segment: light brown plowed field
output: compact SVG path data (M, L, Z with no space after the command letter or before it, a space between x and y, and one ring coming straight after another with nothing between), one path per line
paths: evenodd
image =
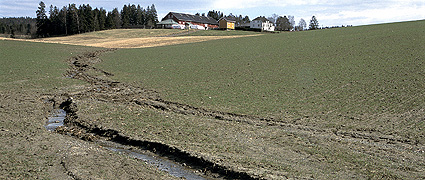
M162 46L200 42L212 40L244 37L253 35L218 36L178 36L178 35L187 33L187 31L177 30L157 29L159 30L141 29L114 29L116 30L111 30L87 33L69 36L24 40L16 39L21 41L42 42L85 46L109 48L141 48ZM11 39L9 38L1 38L4 39Z
M51 38L43 39L43 41L48 42L64 44L78 45L87 46L99 47L110 48L141 48L162 46L171 45L191 43L220 39L243 37L241 36L188 36L184 37L158 37L136 38L115 38L107 39L85 40L67 40L71 37Z

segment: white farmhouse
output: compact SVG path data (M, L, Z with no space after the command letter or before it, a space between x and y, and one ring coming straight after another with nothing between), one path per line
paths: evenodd
M257 29L261 29L261 31L274 31L275 29L275 27L273 23L268 20L268 19L263 16L261 16L256 18L250 22L250 28Z

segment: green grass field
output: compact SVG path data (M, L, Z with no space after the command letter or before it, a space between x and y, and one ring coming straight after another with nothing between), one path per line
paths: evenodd
M201 154L215 162L220 162L267 179L281 179L285 177L328 179L370 178L375 179L423 179L425 124L423 120L425 100L424 91L425 55L425 21L408 22L303 32L282 33L170 46L141 49L122 49L101 56L104 61L96 66L114 74L114 79L158 91L160 96L167 100L213 110L266 117L283 122L286 126L247 125L243 123L222 121L205 117L177 115L133 107L104 105L99 108L108 118L100 121L108 127L116 127L122 132L131 136L150 139ZM91 104L84 104L85 114L90 114ZM384 139L400 139L397 144ZM96 119L91 114L86 119Z
M396 117L423 108L425 100L424 91L425 72L424 57L425 52L424 21L411 22L291 33L271 34L259 36L164 47L141 49L125 49L104 56L105 62L99 66L114 73L117 79L127 82L136 82L159 91L166 99L201 107L236 113L275 117L284 121L290 121L302 117L307 117L296 123L326 127L338 127L342 125L346 128L386 131L395 131L406 136L423 134L424 123ZM383 123L389 119L396 120L397 124ZM407 127L413 134L405 134Z
M82 83L63 76L63 75L67 67L66 59L73 56L89 51L92 51L101 48L95 48L76 46L63 45L14 41L0 40L1 57L0 58L0 90L8 90L16 88L48 90L51 90L55 87L61 87L68 86L71 84L80 84Z

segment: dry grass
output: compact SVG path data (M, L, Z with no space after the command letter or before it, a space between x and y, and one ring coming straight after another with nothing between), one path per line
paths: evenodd
M81 40L77 39L75 40L71 40L65 39L66 37L62 39L46 40L44 41L56 43L77 45L97 47L112 48L141 48L162 46L171 45L191 43L220 39L242 37L240 36L197 36L195 37L158 37L136 38L110 38L106 39L86 40Z
M167 37L165 36L170 36L184 32L181 30L159 29L116 29L114 30L109 30L75 35L62 37L56 37L37 39L26 40L20 39L15 39L20 41L43 42L64 44L85 46L109 48L141 48L163 46L170 45L183 44L207 41L212 40L233 38L244 37L248 35L226 36L187 36ZM1 38L4 39L11 39L9 38Z

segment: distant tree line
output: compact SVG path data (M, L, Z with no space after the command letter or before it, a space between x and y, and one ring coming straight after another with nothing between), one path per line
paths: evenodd
M238 15L234 15L231 13L228 15L224 15L224 13L219 11L212 10L207 13L208 14L202 13L196 13L195 15L201 16L205 16L210 17L218 21L220 19L224 17L226 17L228 18L236 21L235 25L238 26L246 23L250 23L250 18L248 16Z
M306 21L302 18L300 20L297 26L295 23L295 17L290 15L286 16L283 16L283 17L276 14L272 14L272 16L268 18L269 21L274 23L277 31L291 31L295 30L296 31L300 31L307 30L307 25ZM315 16L313 16L308 27L308 30L312 30L319 29L319 24Z
M251 21L249 17L250 16L245 15L247 16L239 15L233 15L231 12L230 14L226 16L226 17L236 21L235 25L238 26L240 26L247 23L250 23Z
M41 1L37 10L36 25L37 30L36 33L37 37L46 37L56 35L69 35L102 30L122 28L154 28L158 20L158 15L154 4L153 4L145 9L139 5L131 4L125 5L120 12L117 7L109 12L102 8L98 9L98 8L93 9L89 4L85 5L86 4L80 5L77 9L77 5L71 4L60 9L57 7L52 5L50 6L49 17L47 17L45 4Z
M207 13L208 14L202 13L202 14L198 12L199 13L194 14L198 16L210 17L218 21L220 18L225 17L226 17L223 12L212 10Z
M4 34L10 36L8 37L14 38L17 36L23 36L30 37L36 33L36 21L34 18L26 17L21 17L15 18L17 17L14 17L10 18L1 18L0 21L0 34Z
M213 11L209 11L207 14L208 17L211 17L215 19L215 20L219 20L220 18L224 17L224 16L223 12L212 10Z

